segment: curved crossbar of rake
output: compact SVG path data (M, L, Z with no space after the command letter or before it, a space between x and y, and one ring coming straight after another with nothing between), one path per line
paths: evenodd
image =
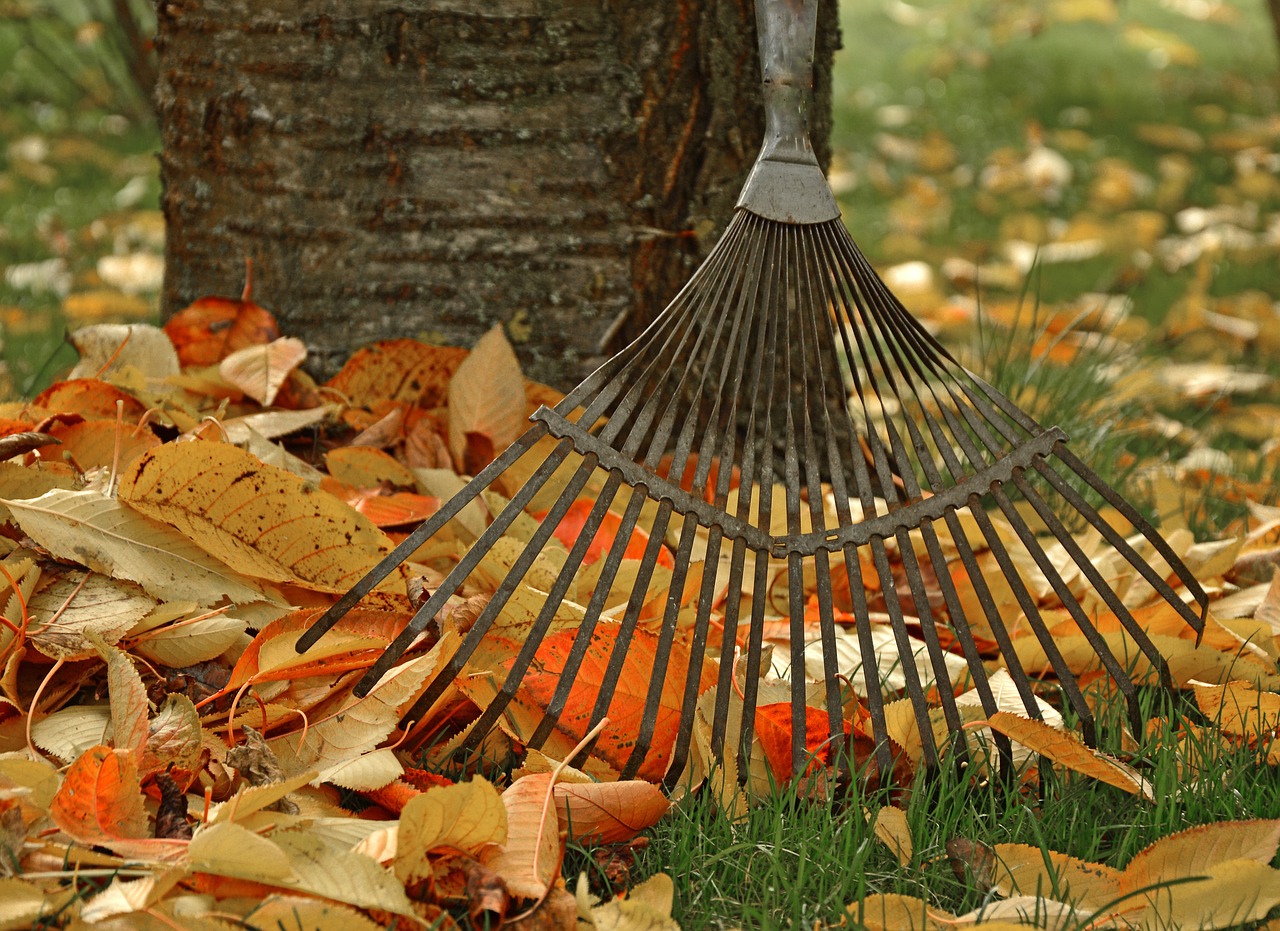
M522 742L539 747L560 723L643 511L650 535L610 646L585 733L609 713L668 533L674 538L674 563L639 721L623 776L637 773L652 747L660 713L678 724L666 767L669 781L681 772L691 747L706 655L721 657L708 743L714 755L736 744L737 773L746 775L765 664L766 588L776 571L785 575L792 765L797 774L807 766L809 685L804 674L809 646L820 646L825 735L844 735L844 670L838 667L834 573L849 589L877 765L888 774L894 765L868 590L879 591L928 766L938 763L927 684L932 681L948 730L958 735L962 720L938 625L949 626L985 713L998 710L974 624L989 630L1028 715L1041 714L1003 609L960 515L966 513L1014 602L1090 741L1096 740L1094 717L1026 576L1034 564L1125 698L1133 727L1141 724L1135 682L1077 596L1082 577L1166 685L1169 677L1163 658L1114 586L1070 533L1064 511L1082 520L1198 633L1208 612L1205 592L1155 529L1068 449L1063 431L1042 428L1011 401L965 369L912 317L879 279L848 233L807 138L817 0L757 0L766 116L766 138L728 229L693 278L646 332L554 406L534 413L532 428L447 502L317 621L297 644L305 652L347 611L545 438L557 441L356 688L365 695L459 591L537 495L559 492L510 569L408 716L413 719L437 702L471 659L581 494L591 507L507 673L469 732L464 746L473 750L512 704L609 514L618 524L540 722ZM663 707L685 589L696 552L712 568L728 553L726 571L703 571L687 639L688 659L677 707ZM1082 489L1124 516L1199 604L1198 613L1099 512ZM1028 507L1075 566L1073 583L1054 562L1014 499ZM819 640L806 644L806 586L812 580ZM727 590L720 641L713 643L713 603ZM971 599L962 596L947 549L953 550ZM756 593L742 618L741 591ZM911 633L917 626L924 644L923 661ZM775 515L774 481L784 490ZM739 648L746 671L734 677ZM942 599L930 602L930 576ZM1012 530L1002 535L992 512Z
M1133 726L1141 726L1135 684L1013 500L1024 500L1166 683L1165 662L1120 595L1072 535L1059 511L1080 515L1196 631L1202 630L1208 597L1151 524L1069 450L1062 430L1046 429L954 360L885 288L839 221L805 227L776 223L741 209L712 255L651 329L557 404L535 412L531 429L461 490L320 618L297 644L304 652L352 606L547 435L560 441L426 601L356 689L362 695L397 661L572 452L582 461L453 656L437 673L414 710L427 709L459 674L596 469L605 481L508 675L470 733L475 745L512 700L614 501L626 506L557 689L528 746L538 746L557 724L646 499L657 503L647 548L600 688L591 726L607 713L663 540L679 514L674 573L643 718L627 771L633 773L648 753L698 527L705 531L704 566L714 566L729 549L727 588L764 591L771 560L786 561L791 625L792 758L798 772L805 761L805 574L815 579L830 734L843 734L841 672L836 666L832 556L841 553L862 653L865 696L882 772L892 765L866 589L882 592L924 746L924 763L937 763L929 706L889 551L897 549L943 713L953 733L962 723L936 622L949 623L987 714L997 707L946 548L953 548L1029 716L1040 716L1033 689L958 512L968 511L1091 743L1093 715L1009 547L1016 542L1038 568L1125 697ZM748 619L739 619L737 598L726 604L712 744L719 749L733 736L743 760L751 744L765 620L764 599L757 597ZM701 660L708 646L716 572L702 576L671 770L678 773L691 743ZM1196 612L1072 484L1077 481L1122 514L1165 561L1200 607ZM747 626L741 733L727 734L739 623ZM830 388L843 358L848 363L861 422ZM772 495L758 493L779 475L785 490L785 533L773 533ZM693 469L692 492L660 473L660 461L671 449L670 477ZM926 561L942 597L945 617L935 617L926 586ZM876 413L890 399L914 416L881 419ZM987 509L1001 514L1017 540L1001 535ZM863 579L862 547L869 551L877 579ZM731 462L740 473L738 495L730 507ZM825 499L833 501L837 521L829 523Z

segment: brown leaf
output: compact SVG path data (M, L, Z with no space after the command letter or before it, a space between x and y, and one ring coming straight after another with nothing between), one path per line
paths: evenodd
M62 442L59 438L48 433L29 431L6 435L0 441L0 461L8 460L46 446L58 444Z
M984 893L994 887L997 864L995 852L992 847L980 841L963 838L953 838L946 841L945 847L949 862L957 878L966 885L971 885Z
M159 838L189 840L193 832L193 826L187 819L188 808L185 794L173 779L166 773L156 773L156 783L160 790L161 796L156 815L155 836Z

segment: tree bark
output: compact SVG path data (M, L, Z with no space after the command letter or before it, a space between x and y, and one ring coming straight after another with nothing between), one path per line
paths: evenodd
M404 335L468 346L494 322L504 322L529 375L565 388L643 328L678 290L726 224L763 132L752 3L747 0L595 0L174 0L158 0L159 103L163 207L168 226L164 310L172 314L199 296L238 292L246 258L254 260L254 300L275 312L285 331L307 339L317 374L329 375L359 344ZM814 137L824 166L829 155L831 54L839 42L835 3L824 3L820 21Z

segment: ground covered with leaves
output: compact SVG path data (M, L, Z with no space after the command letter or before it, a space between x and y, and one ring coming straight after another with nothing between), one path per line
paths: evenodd
M454 753L508 647L539 606L537 586L515 597L499 649L481 652L443 704L405 718L540 516L535 505L441 619L363 698L352 691L421 598L515 489L491 491L303 658L292 644L323 609L523 429L528 409L557 395L522 378L499 332L468 352L405 340L368 348L326 386L304 375L305 348L247 300L205 299L161 329L83 324L154 319L163 238L146 119L111 103L101 67L55 95L58 48L42 24L31 40L0 29L7 107L0 193L0 315L12 400L0 410L0 927L366 927L506 921L516 926L672 927L860 926L1227 927L1261 921L1280 901L1276 728L1280 725L1280 592L1271 580L1280 555L1277 282L1280 134L1273 52L1258 3L1068 1L955 3L848 4L837 91L836 186L855 236L925 323L1043 422L1064 424L1076 450L1152 514L1212 597L1203 640L1135 583L1125 601L1168 659L1178 695L1143 690L1148 729L1132 732L1071 623L1057 631L1103 725L1103 752L1082 746L1046 682L1045 726L968 703L966 736L979 748L993 732L1011 737L1019 768L916 775L923 740L904 704L890 718L903 767L895 791L817 778L793 784L787 718L762 709L745 785L694 766L703 789L670 805L658 788L673 734L660 730L638 780L616 781L638 714L622 700L582 771L560 765L586 735L595 668L545 754L520 755L520 736L540 717L558 659L549 654L464 779ZM787 600L770 600L770 640L785 653ZM1045 673L1033 637L1020 637L1017 657L1031 676ZM878 669L891 698L903 687L896 647ZM88 21L70 36L86 63L102 34ZM857 681L862 656L842 637L842 672ZM763 694L785 697L784 669L769 668ZM571 597L556 623L572 631L580 604ZM865 713L851 698L846 721L855 738ZM1050 616L1062 607L1046 587L1039 606ZM660 565L649 600L668 597ZM645 673L641 648L623 680Z
M525 380L500 329L469 352L398 339L361 350L331 382L317 386L300 368L306 349L249 300L201 300L165 325L99 325L76 332L79 366L36 398L3 407L0 474L4 590L0 730L9 921L131 926L180 920L188 927L221 926L234 917L269 928L279 911L325 926L505 917L511 923L620 927L671 921L672 882L658 876L601 905L586 878L561 874L566 842L606 858L610 890L629 888L634 837L668 812L659 788L674 741L683 675L675 675L638 781L617 779L635 736L662 611L644 609L606 725L582 771L563 766L584 739L605 663L584 665L544 752L520 753L558 682L565 651L548 636L512 706L469 767L485 772L457 783L456 750L546 598L537 564L447 693L425 710L414 706L537 527L537 505L500 540L435 622L364 696L352 691L430 591L508 500L491 489L423 546L306 655L294 650L299 634L403 537L522 431L528 409L559 394ZM1036 755L1078 779L1097 780L1150 805L1157 800L1151 776L1133 764L1139 740L1162 742L1177 756L1180 779L1196 781L1206 740L1274 767L1280 683L1276 667L1280 587L1268 580L1280 550L1280 513L1258 505L1252 531L1234 539L1198 543L1184 530L1169 539L1215 598L1204 636L1119 565L1106 570L1196 706L1186 717L1125 738L1112 754L1085 747L1050 702L1040 706L1046 723L1029 721L988 635L989 677L1003 711L987 716L971 691L957 698L980 748L993 730L1015 741L1013 792L1034 789ZM1219 824L1162 840L1121 871L1022 845L960 847L975 884L1008 902L994 913L1006 920L1025 910L1091 923L1221 926L1261 917L1280 900L1280 872L1272 869L1280 821ZM721 818L741 817L790 781L792 766L785 668L763 668L755 740L745 779L712 767L705 711L684 785L712 798ZM887 708L900 766L868 829L908 867L916 856L905 810L925 746L908 700ZM1046 584L1038 589L1042 614L1059 618L1058 645L1101 709L1116 702L1092 650ZM866 925L896 927L914 910L932 922L944 915L923 899L878 893L851 903ZM934 680L921 642L905 654L887 640L874 661L890 698L903 689L901 662L914 660L927 687ZM1044 677L1047 662L1030 629L1012 622L1018 660L1030 675ZM829 805L835 783L822 790L823 734L812 728L815 764L801 792ZM593 641L607 644L633 585L617 582ZM790 627L769 582L766 640L785 653ZM858 682L863 661L854 638L840 636L841 675ZM1123 655L1139 656L1123 625L1098 614L1096 624ZM648 537L641 527L626 545L623 578L634 578ZM671 597L667 553L645 595L657 607ZM846 726L855 739L868 735L865 709L850 692ZM568 598L556 607L557 631L571 632L584 615ZM693 627L680 626L672 650L687 666ZM711 693L720 656L705 659L704 690ZM582 521L556 528L567 549ZM1145 889L1192 878L1163 897ZM716 584L716 605L729 597L727 577ZM946 722L938 714L936 741L947 745ZM596 556L615 542L606 524ZM981 553L994 585L1001 569Z

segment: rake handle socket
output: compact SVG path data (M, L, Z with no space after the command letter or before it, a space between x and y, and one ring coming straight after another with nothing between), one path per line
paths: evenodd
M765 118L765 134L762 148L737 205L765 218L792 224L812 224L837 219L841 214L819 166L810 141L808 119L812 96L818 0L756 0L756 15L762 71Z

